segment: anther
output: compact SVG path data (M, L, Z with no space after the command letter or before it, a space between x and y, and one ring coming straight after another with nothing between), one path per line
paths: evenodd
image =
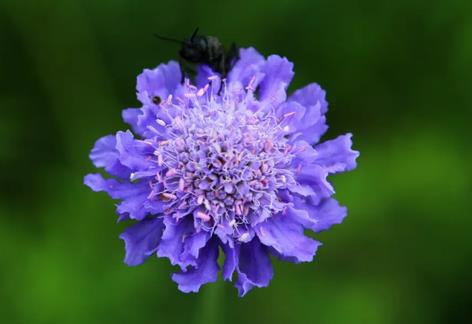
M175 195L168 193L162 193L160 196L161 200L165 201L165 202L176 199L177 197Z
M179 189L180 191L184 191L185 187L185 183L183 178L180 178L179 181Z
M242 242L246 242L249 239L250 235L248 232L244 232L246 233L241 234L239 238L237 239Z
M199 211L196 214L196 216L204 221L209 221L211 219L209 215L203 212Z
M169 177L173 176L177 174L177 170L173 168L169 169L166 173L166 176Z
M253 88L253 85L256 78L256 76L254 75L249 82L246 88L244 88L248 91L255 91L255 88Z
M203 96L208 89L209 88L209 84L206 84L204 87L198 90L197 95L199 97Z

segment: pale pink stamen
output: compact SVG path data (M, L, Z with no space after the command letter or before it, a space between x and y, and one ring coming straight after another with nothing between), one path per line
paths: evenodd
M203 96L205 94L209 87L209 84L206 84L204 87L198 90L197 95L199 97Z
M209 221L211 219L209 215L203 212L199 211L196 214L196 216L206 222L207 221Z

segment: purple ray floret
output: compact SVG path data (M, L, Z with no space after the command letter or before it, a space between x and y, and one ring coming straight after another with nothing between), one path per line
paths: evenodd
M207 66L199 66L194 85L188 78L181 84L182 74L176 61L161 65L138 76L137 96L143 107L123 110L123 118L132 128L98 139L89 157L97 168L102 168L110 176L106 178L97 173L85 176L85 184L95 191L104 191L119 202L116 209L120 220L130 220L134 223L120 235L126 250L125 263L131 266L139 265L152 255L166 257L181 269L171 277L182 292L198 292L202 285L217 280L220 252L225 256L221 268L223 279L234 281L241 297L254 287L266 287L273 276L270 254L289 262L311 262L321 243L303 234L305 229L319 232L342 222L348 211L332 198L334 189L327 179L329 175L354 169L359 153L351 149L351 133L320 143L320 139L327 129L325 92L316 84L311 84L287 96L286 90L293 76L293 64L281 56L271 55L266 59L252 48L240 49L240 57L226 78L222 79Z

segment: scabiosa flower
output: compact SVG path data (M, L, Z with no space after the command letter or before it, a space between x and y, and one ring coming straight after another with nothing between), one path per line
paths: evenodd
M120 221L130 219L136 222L121 234L126 250L125 262L131 266L139 265L152 255L167 258L182 271L171 276L182 292L197 292L203 284L216 281L219 269L218 255L223 252L222 277L231 281L237 273L236 286L241 297L253 288L267 286L273 275L270 255L292 262L310 262L321 243L304 235L304 228L319 232L341 222L346 215L346 208L339 205L332 197L334 191L327 179L328 175L353 169L359 154L351 149L351 133L319 144L320 138L327 129L326 120L327 104L324 91L315 83L296 91L287 99L286 90L293 76L293 64L286 59L276 55L265 58L252 48L240 49L240 56L225 80L206 66L199 66L194 84L187 79L181 83L182 75L178 64L171 61L152 70L146 70L137 78L137 96L143 107L123 110L123 119L133 129L103 137L97 141L90 156L96 167L103 168L112 177L105 179L99 173L85 176L85 184L95 191L106 191L112 198L122 201L116 206Z

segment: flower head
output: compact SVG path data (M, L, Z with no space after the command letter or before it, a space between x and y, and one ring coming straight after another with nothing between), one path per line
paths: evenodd
M274 54L266 59L250 47L240 51L240 57L224 81L206 66L199 66L194 85L187 79L182 83L179 65L173 61L145 71L137 79L137 95L142 104L141 108L123 110L123 117L133 130L103 137L97 141L90 156L96 167L103 168L112 178L105 179L99 174L88 174L84 182L95 191L105 191L113 198L121 201L117 207L119 220L130 219L136 221L121 234L126 250L125 262L132 266L140 264L151 255L166 257L182 271L173 275L173 279L183 292L197 292L201 285L216 280L219 267L217 260L221 249L225 256L222 271L224 280L232 280L237 273L236 286L241 297L254 287L266 287L273 275L269 254L290 262L307 262L312 260L320 243L304 235L304 228L319 232L341 222L346 215L346 208L340 206L332 197L334 191L327 179L328 174L352 170L359 152L351 151L351 134L319 144L320 138L327 129L325 115L328 109L324 91L315 83L296 91L287 99L286 90L293 76L293 63Z

